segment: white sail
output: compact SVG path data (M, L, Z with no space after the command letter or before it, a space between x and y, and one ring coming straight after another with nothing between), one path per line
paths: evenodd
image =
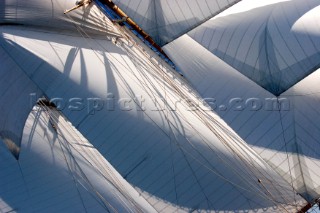
M104 168L110 162L120 175L134 187L142 197L139 201L143 209L170 212L204 211L213 212L225 211L296 212L308 203L300 196L287 180L253 150L221 118L206 105L189 83L125 28L114 29L113 23L100 13L105 29L110 29L104 38L87 29L86 21L76 28L76 32L62 33L59 23L63 26L71 19L55 19L57 28L44 26L40 23L35 26L0 26L0 48L5 55L0 60L4 67L16 66L18 70L26 75L48 99L52 99L61 112L82 134L105 159L98 168ZM187 56L192 49L199 59L207 53L219 62L219 60L195 42L183 55ZM131 197L121 197L115 201L120 211L127 211L126 205L132 206ZM209 61L200 61L189 60L188 65L196 64L202 68L199 72L204 71ZM0 196L12 209L20 203L10 203L5 190ZM85 14L96 5L92 2L92 6L76 10ZM238 72L234 76L242 76L250 86L257 86ZM234 71L231 67L220 61L219 65ZM40 1L50 9L51 1ZM66 0L60 0L53 3L62 5ZM24 122L23 117L16 117L20 122ZM186 35L181 38L193 40ZM10 71L2 69L3 74ZM19 161L23 160L21 151ZM119 195L116 189L113 195ZM110 192L102 196L109 197ZM81 205L80 200L74 205ZM178 44L176 50L182 48ZM171 54L175 52L169 48ZM41 157L42 153L35 153ZM178 43L179 39L171 44ZM30 6L29 11L34 11ZM54 139L48 141L54 143ZM145 201L151 205L145 205Z
M112 212L116 211L127 212L155 212L155 210L144 200L137 193L92 146L60 113L55 110L48 107L35 106L31 112L27 120L24 130L21 145L21 153L18 161L10 154L2 142L0 144L0 167L2 171L0 178L1 187L0 188L0 208L1 212L54 212L60 211L69 212Z
M251 1L247 0L238 4L216 17L208 21L188 34L167 45L164 49L185 76L202 96L210 101L215 100L213 104L218 114L281 175L306 199L310 201L316 200L320 195L320 178L318 174L320 163L320 154L316 151L319 147L318 111L319 100L318 93L320 88L317 84L319 72L319 41L320 37L318 13L320 5L318 1ZM244 21L240 17L244 17L251 21Z
M37 100L42 94L41 90L37 86L37 85L28 78L20 69L17 65L12 58L8 57L7 53L2 49L0 49L0 57L2 62L6 61L7 62L2 64L0 75L1 76L0 81L1 88L0 105L1 114L0 121L0 137L12 153L17 158L19 157L20 149L20 145L22 137L22 133L24 126L24 122L20 121L25 121L34 104L35 104ZM31 94L34 94L34 98L30 100ZM15 119L18 117L19 119Z
M294 0L289 1L248 1L242 2L200 26L188 34L207 49L240 72L267 90L276 95L280 94L314 71L319 67L319 55L320 45L318 40L320 31L318 18L319 2L315 0L304 1ZM312 26L313 30L306 30ZM315 21L310 21L310 17ZM309 19L305 18L308 15Z
M51 31L53 30L62 34L71 34L79 36L79 35L84 34L87 36L92 35L104 37L110 33L115 37L117 33L111 25L106 25L104 21L106 18L101 10L97 8L95 4L86 4L78 9L64 15L64 11L75 6L75 1L54 1L50 2L46 1L32 0L24 1L18 0L6 0L0 2L0 25L18 25L43 31L47 30Z
M133 20L155 40L159 45L163 45L171 41L189 31L210 18L232 5L238 2L240 0L199 0L195 1L191 0L139 0L135 1L127 0L114 0L113 2L118 6Z

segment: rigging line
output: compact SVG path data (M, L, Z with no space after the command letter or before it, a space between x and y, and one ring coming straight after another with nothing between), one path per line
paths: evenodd
M102 176L116 188L120 191L121 194L121 186L120 188L112 183L109 179L102 174L100 170L97 172L100 172ZM91 162L90 163L87 159L82 153L79 153L83 158L87 160L89 164L91 164L94 168L94 166ZM91 188L98 193L91 184L89 180L87 180L87 181L91 187ZM59 134L64 138L65 138L65 141L74 148L66 139L63 135ZM136 204L133 200L133 205L136 206L139 210L139 206L138 208ZM125 198L126 196L126 195L123 191L122 194ZM69 131L68 128L64 128L67 130L65 131ZM81 166L78 166L80 170L81 171L82 171L80 167ZM127 199L132 201L132 199L130 199L130 197ZM70 135L71 135L73 134L69 132ZM83 175L86 177L84 173ZM119 197L118 195L119 199L122 199ZM75 151L79 152L78 150ZM64 125L63 123L62 126ZM73 157L72 153L71 154ZM77 163L76 160L75 162ZM100 193L99 194L101 197ZM114 179L113 181L115 181ZM112 175L112 172L111 173Z
M239 189L243 189L241 190L251 193L253 192L246 188L245 188L238 184L234 183L223 176L206 165L200 162L198 158L192 155L192 153L188 152L182 145L181 148L182 149L190 156L196 161L194 162L198 162L198 164L206 168L225 181L229 183ZM264 199L266 199L272 201L272 199L268 199L270 198L263 196L266 194L262 193L264 194L257 194L257 196L259 196L263 198Z
M210 164L210 163L209 162L209 164Z
M173 160L174 160L173 157L174 159L173 148L171 140L170 142L170 150L172 158L171 159L172 171L174 179L174 185L175 197L177 205L179 204L178 195L176 185L176 175L175 168Z
M104 205L109 204L109 208L110 206L113 210L114 209L111 205L111 204L108 203L100 194L96 189L95 191L95 189L86 176L82 170L80 166L74 158L74 157L71 151L70 150L70 148L68 148L64 145L62 144L65 148L70 151L70 156L74 159L74 161L78 167L78 168L82 173L83 177L85 180L93 190L96 194L101 200L104 204ZM63 137L66 142L68 142L66 138L65 139L64 135L57 133L62 137Z
M305 176L303 172L301 163L300 158L301 156L299 150L299 146L297 141L298 139L297 140L296 129L296 125L294 125L294 136L296 150L297 160L298 158L298 163L301 174L303 184L305 188L306 193L309 194L308 189L306 185ZM296 123L295 118L296 120L295 113L296 112L293 108L293 122L294 124ZM296 177L296 181L298 178L300 177ZM294 101L293 99L293 103L294 105ZM294 164L293 167L295 166Z
M170 141L171 153L173 153L172 148L173 150L172 145L172 139L170 135ZM175 174L174 167L173 160L171 157L171 161L173 170L173 174ZM146 83L144 78L141 78L144 80L140 80L142 84L145 84L147 88L147 83ZM176 182L175 184L174 182L175 188L176 200L178 200L176 188ZM175 183L175 175L174 176L174 181ZM171 129L172 134L174 134L172 130ZM137 76L135 77L138 79L139 79ZM165 84L164 86L164 91L165 89ZM165 92L165 97L166 95L166 90ZM149 93L148 91L145 92ZM148 94L151 96L153 95ZM169 122L168 125L170 125ZM173 157L173 154L172 155Z
M96 41L93 39L87 34L86 33L81 27L77 27L78 32L81 34L84 39L88 39L85 37L84 37L80 31L81 29L87 36L87 37L91 38L96 43L104 49L106 48L102 47L102 45L101 45ZM115 59L119 63L123 66L125 67L125 65L112 55L110 56ZM100 63L104 64L98 56L97 55L98 59L102 62ZM98 54L91 48L94 52L96 55Z
M220 127L227 130L228 133L229 131L229 130L225 128L221 125L218 123L217 123ZM210 120L212 120L211 118Z
M207 202L208 207L211 208L212 206L212 204L208 197L206 193L197 176L196 173L192 167L188 159L185 154L181 149L180 152L181 150L184 157L185 161L190 169L192 173L192 174L194 177L201 190L201 191L203 194ZM177 143L177 139L175 139L176 144ZM178 147L180 148L179 145Z
M61 145L60 139L59 141L58 139L60 147L60 148L63 154L65 162L66 162L69 173L72 177L72 179L76 187L78 195L79 195L82 205L86 213L87 212L88 212L87 208L86 207L81 194L78 187L78 182L75 178L73 172L72 172L69 164L66 158L65 153ZM108 209L107 211L109 212Z
M208 124L205 125L210 126ZM200 118L201 120L201 115ZM205 120L204 122L206 123ZM203 120L203 119L202 118L202 120Z
M191 165L184 153L182 151L182 153L184 157L185 161L192 172L193 175L196 180L197 184L199 185L202 192L206 199L208 207L210 208L211 204L210 206L211 203L203 188L198 179L195 173L195 172L191 166ZM176 136L173 130L172 129L168 116L168 113L170 113L166 110L167 111L164 114L166 119L170 130L174 137L174 141L177 145L178 144ZM162 72L163 80L163 89L165 93L165 100L167 100L167 93L166 89L164 72ZM170 137L170 145L172 148L172 141ZM175 192L177 196L176 188L176 184L175 186ZM178 147L179 149L179 146ZM174 170L174 167L173 168Z
M285 144L285 148L287 161L289 170L289 174L290 174L292 190L294 195L294 200L297 206L297 203L295 195L296 192L295 191L293 183L293 179L291 169L289 156L287 147L287 143L284 133L285 135L284 129L281 110L281 105L279 101L279 99L277 96L278 110L280 119L280 123L282 131L282 137ZM296 205L296 209L298 210L298 208Z
M79 195L80 199L80 200L85 211L85 212L89 212L88 211L84 203L82 196L78 187L78 182L77 182L69 164L69 163L66 157L64 149L62 147L60 140L57 141L59 141L59 145L64 158L66 164L70 175L71 175L73 181L76 187L78 195ZM52 112L47 109L46 109L43 107L39 107L40 109L43 108L42 109L48 117L49 119L49 123L53 126L55 125L54 122L51 121L52 116L53 116ZM39 101L43 104L46 104L41 100ZM56 121L55 123L57 123ZM57 132L56 134L58 134Z
M89 184L90 187L99 198L105 203L110 204L107 206L112 206L110 207L114 209L113 210L117 212L117 210L108 202L106 200L91 183L76 160L70 148L70 144L65 138L66 145L63 146L68 150L69 154L80 171L81 175L80 177L82 177L87 184ZM64 135L60 135L63 137L64 139ZM118 196L118 197L120 200L122 199Z
M109 178L103 173L103 172L98 169L98 173L113 186L117 189L118 189L121 194L137 208L137 209L140 209L140 207L133 201L131 197L127 197L129 196L127 192L126 193L124 189L125 187L120 183L118 183L117 179L115 180L111 180L113 179L111 175ZM79 150L76 150L90 165L94 167L94 164L87 159ZM107 165L107 170L109 170L105 172L113 174L112 173L108 167ZM70 145L74 148L75 148L71 143ZM121 197L118 196L120 200L121 199L122 201ZM138 211L140 210L136 210ZM113 181L115 182L112 182Z
M238 139L239 141L239 138L231 132L231 139L236 142L237 142ZM248 159L248 160L253 167L256 167L254 163L253 164L253 159L249 158ZM222 129L225 129L226 132L228 132L230 131L218 123L216 124L220 126L221 126ZM246 152L248 150L244 150L244 148L240 146L239 147L242 151ZM266 178L266 180L267 180L273 185L274 185L273 182L272 182ZM264 174L260 172L260 171L259 169L259 173L265 177L265 175ZM261 158L254 153L251 154L253 154L260 159ZM285 186L277 185L282 188ZM274 180L274 178L272 177L270 178ZM267 172L266 174L270 177ZM277 190L278 190L276 186L275 188ZM243 144L241 145L245 145L247 144ZM264 162L263 160L260 162ZM279 193L280 194L281 194L280 190ZM241 138L240 139L241 141Z
M270 196L271 197L273 198L274 201L275 200L276 201L275 197L274 199L273 197L273 196L270 192L265 186L261 180L259 178L259 182L263 187L263 189L264 187L266 191ZM289 212L281 203L280 205L285 211L289 213Z
M172 169L174 180L174 188L177 205L179 203L178 200L178 195L177 191L176 180L175 169L173 160L174 156L173 152L172 139L170 135L170 144L171 160ZM173 132L169 122L167 118L167 114L166 116L164 111L164 115L167 121L167 123L171 132L171 136L173 134L175 138L174 132ZM163 84L163 89L165 94L164 96L166 101L167 94L166 87L164 83ZM164 73L162 74L163 78L164 78ZM153 1L153 2L155 6L155 1ZM141 79L145 80L144 78Z
M256 171L257 171L264 177L266 176L258 169L256 167L254 163L252 162L250 162L250 158L249 157L249 162L247 163L251 164L252 167L256 168ZM244 157L240 154L242 153L238 154L238 156L240 159L240 160ZM281 194L280 191L278 191L277 186L276 188L272 183L271 181L271 183L274 187L276 189L279 193L281 196L282 192ZM246 162L248 161L242 161L246 164L247 164ZM244 152L245 150L243 150L243 148L240 147L240 149L242 149ZM281 197L285 200L286 200L283 196ZM257 177L256 174L255 176ZM252 172L254 172L253 170ZM250 169L250 166L249 167ZM268 181L268 178L267 179Z
M76 182L78 180L76 180L69 164L66 157L64 150L62 149L62 145L66 149L68 150L66 146L62 144L60 140L58 140L62 153L64 157L65 163L66 161L67 167L69 172L72 177L77 189L78 193L80 193L78 189L78 186ZM44 105L45 106L41 107L45 113L48 117L49 118L53 117L54 116L49 114L51 114L49 111L50 109ZM102 202L103 207L106 208L107 211L110 212L107 207L105 202L100 198ZM62 135L57 132L57 134L61 136L66 142L66 138ZM69 152L69 156L71 157L76 161L73 157L71 152L70 154ZM79 170L81 171L81 169L79 165L77 165ZM83 202L82 199L81 194L80 197L82 202ZM85 205L84 207L87 212ZM40 102L44 103L40 100ZM57 128L58 129L59 129L58 125ZM101 204L99 201L97 202ZM89 181L88 184L90 185ZM58 123L58 121L55 122ZM84 187L85 189L87 188L85 187ZM113 208L112 205L111 208ZM89 190L88 192L90 192ZM84 206L84 203L83 204Z
M28 199L31 197L32 197L30 191L25 177L23 171L19 160L17 160L18 165L20 173L21 173L22 181L23 179L24 185L28 196L27 200ZM42 110L38 109L34 112L36 113L35 117L39 117L38 116L40 117L41 111ZM34 209L34 206L31 202L31 208ZM30 134L28 142L29 141L31 140L31 135ZM34 126L33 124L33 128L35 128ZM32 133L34 134L34 130Z
M137 204L130 196L128 198L127 193L126 193L121 189L121 185L123 189L124 188L122 184L118 181L117 180L119 179L115 178L115 179L111 177L112 180L116 183L118 183L118 186L116 185L106 177L102 174L100 170L98 172L109 182L116 188L120 191L120 193L130 201L131 201L134 206L136 206L138 212L140 208ZM91 164L94 168L95 166L90 162L89 162L87 158L81 153L79 153L83 158L87 160L89 164ZM68 127L64 129L69 132L69 133L72 137L73 136L72 132L71 134ZM66 141L70 145L78 152L79 152L70 142ZM106 166L110 174L114 174L113 173L107 165ZM122 198L118 196L120 200ZM76 134L78 137L77 131ZM63 122L62 125L63 126L64 126ZM64 137L63 135L60 136ZM75 130L73 129L72 129L73 131ZM81 147L82 149L84 148L82 147ZM98 154L100 154L99 151ZM54 114L53 115L54 117ZM81 141L81 138L80 139Z

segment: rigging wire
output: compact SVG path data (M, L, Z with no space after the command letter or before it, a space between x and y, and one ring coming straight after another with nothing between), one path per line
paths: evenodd
M94 168L96 168L97 167L93 164L97 164L97 162L93 162L93 163L88 159L88 155L90 156L87 150L81 150L84 152L79 152L67 139L62 132L65 131L70 135L74 135L73 132L71 132L70 133L70 128L67 127L57 119L60 119L55 115L51 113L51 114L47 115L52 119L54 123L58 123L59 121L59 126L57 125L56 127L58 131L59 129L61 133L56 132L61 136L62 136L64 140L66 143L66 145L62 144L62 146L69 150L69 156L74 157L68 146L71 146L77 152ZM102 167L99 167L98 172L101 175L112 185L119 190L119 191L123 196L127 198L128 201L131 201L136 208L137 212L143 211L139 209L138 205L134 202L132 198L128 197L127 192L123 191L124 189L123 185L118 181L116 177L113 177L112 173L113 173L108 167L108 166L104 164L105 165L103 166L107 168L107 172L103 172L101 171ZM89 185L103 202L104 203L106 202L109 208L111 204L106 201L90 182L75 159L74 160L74 161L77 165L78 169L81 171L82 175L85 179L85 182L89 184ZM45 112L48 112L48 106L45 110ZM76 141L82 140L81 139L81 138L76 139ZM81 149L84 149L84 146L80 146ZM115 208L111 206L114 211L115 211ZM71 131L75 131L76 130L71 129ZM77 135L77 132L74 132L76 135ZM95 154L91 155L95 157ZM85 152L86 156L84 154ZM104 175L107 174L107 176ZM91 149L90 147L89 150Z
M45 105L41 99L40 102L40 103L44 104L43 106L40 107L45 113L47 116L49 120L48 121L51 125L55 125L53 128L55 129L56 133L57 134L61 136L65 142L67 142L66 138L62 134L57 131L60 130L60 126L56 125L59 123L60 125L58 118L54 115L53 114L49 107L45 106ZM76 163L76 161L73 157L73 155L64 143L63 145L59 139L59 145L65 161L69 172L76 186L77 187L77 182L71 167L66 157L66 152L65 154L66 150L68 155L69 156L74 159L74 163ZM102 199L100 200L104 207L109 212L110 212L107 206L111 207L111 209L115 209L108 202L103 199L99 198ZM77 164L78 169L81 171L81 167ZM98 196L99 197L98 192L93 189ZM88 184L92 186L91 183L88 182ZM77 189L78 191L78 193L80 193L78 189L78 187ZM84 205L85 211L86 209ZM83 188L87 189L86 187ZM81 184L79 181L78 182Z
M210 127L209 129L214 132L215 135L223 142L224 142L225 146L229 149L231 149L231 150L234 154L240 158L240 161L242 158L243 163L247 164L248 162L244 159L248 159L246 157L244 158L241 157L239 153L239 151L235 150L235 148L231 146L230 146L228 141L224 141L224 137L219 134L222 134L218 132L213 128L212 128L211 124L206 122L206 119L202 117L201 113L200 115L196 115L200 117L199 118L203 120L204 124L209 127ZM180 94L182 94L181 92L180 90ZM239 143L240 149L241 147ZM148 117L152 120L149 116ZM208 145L209 147L211 146L209 145ZM250 168L251 173L252 172ZM81 33L80 30L79 32ZM94 49L93 51L95 52ZM170 86L172 86L171 84ZM78 27L77 28L78 30ZM236 144L237 146L237 143Z
M298 208L295 194L296 194L293 183L293 179L291 169L289 156L288 151L287 145L287 141L285 137L284 127L283 125L281 109L281 105L277 96L277 104L279 108L278 110L280 118L280 123L282 131L282 137L284 142L286 155L289 171L290 176L291 180L291 185L294 196L294 200L296 204L296 210L298 210Z

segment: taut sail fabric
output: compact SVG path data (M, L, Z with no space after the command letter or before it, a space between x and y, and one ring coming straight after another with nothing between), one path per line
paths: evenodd
M58 32L62 34L71 34L79 36L79 35L84 34L87 36L93 35L103 37L107 36L110 32L114 37L117 34L111 25L106 25L104 21L106 18L101 10L94 4L86 4L78 9L67 14L64 14L64 11L75 6L75 1L53 1L48 3L48 1L30 0L26 1L16 0L6 0L0 2L0 25L17 25L44 31L46 30Z
M193 110L192 107L200 101L185 81L165 64L158 64L155 53L142 51L139 46L118 41L116 45L111 41L29 31L10 26L1 28L3 37L1 48L11 50L8 56L17 58L29 56L23 70L38 86L49 99L55 99L57 106L73 124L99 151L129 183L133 185L156 210L175 211L175 210L188 211L195 209L213 211L227 210L231 211L240 210L264 209L269 212L284 209L295 211L303 206L305 202L296 192L238 137L221 119L212 112L203 110ZM35 68L31 70L31 64L36 64ZM150 54L154 54L150 60Z
M319 23L319 1L315 0L302 1L298 0L291 0L289 1L246 1L242 2L198 27L194 30L188 33L194 40L198 42L211 52L265 89L278 96L285 91L320 67L320 57L319 52L320 48L319 37L320 32Z
M72 7L66 0L50 1L39 0L29 3L25 2L27 14L35 13L38 8L31 5L41 5L49 11L47 19L53 22L52 28L32 17L22 26L13 21L7 26L0 26L0 48L5 57L0 58L3 67L17 67L39 90L46 97L53 102L61 113L90 143L78 145L88 148L96 149L103 157L98 168L106 168L108 161L123 178L115 176L116 182L124 179L138 191L141 199L133 202L130 196L125 196L119 188L93 196L117 203L115 212L144 211L182 212L199 211L217 212L221 211L272 212L296 212L307 204L306 197L299 195L286 176L280 174L270 162L265 160L231 129L225 121L204 102L199 93L191 86L189 77L182 77L128 30L113 23L99 11L94 2L87 6L76 11L65 18L61 18L63 10ZM88 26L86 19L81 19L86 13L90 16L92 8L96 8L100 18L95 22L101 22L106 30L104 37ZM19 200L9 202L8 190L4 190L0 195L6 209L10 208L14 209L21 204ZM194 57L200 58L206 54L213 55L199 44L190 42L194 47L194 53L203 53ZM61 127L51 121L58 116L56 112L48 115L47 125L52 132ZM8 14L6 7L18 6L21 1L5 1L2 14ZM195 61L191 59L188 64L196 63L204 71L207 61ZM49 132L44 128L35 140L35 145ZM65 30L66 25L70 26L70 20L74 20L73 16L80 16L79 22L71 22L76 27ZM237 72L235 73L247 80L249 86L256 86L268 95L273 96ZM81 172L70 176L73 180L82 183ZM36 159L43 156L50 148L34 153ZM77 199L76 206L86 205L86 200ZM45 143L57 143L56 139L50 137ZM74 165L80 163L82 159L72 158ZM224 67L234 69L215 57ZM17 120L24 124L24 117L17 117ZM59 197L59 193L52 191L50 195ZM98 177L93 174L91 182L95 182ZM0 20L7 23L7 15ZM184 51L182 55L188 56L189 51ZM18 163L23 160L21 151ZM33 129L27 121L26 128ZM112 200L111 194L120 199ZM175 52L168 47L171 55ZM3 68L3 73L11 71ZM105 171L109 176L113 171ZM139 208L134 208L137 201ZM186 39L193 40L185 34ZM178 59L173 57L181 67ZM84 189L89 185L83 184ZM208 85L208 81L201 85ZM27 137L32 142L33 138Z
M118 211L125 212L156 212L114 169L92 145L55 109L38 105L33 108L28 117L23 133L21 145L21 152L19 162L10 154L4 144L0 140L0 166L1 170L0 181L0 212L114 212Z
M240 0L196 0L198 1L190 0L135 0L137 1L129 0L114 0L113 2L118 6L146 32L160 45L163 45L171 41L189 31L210 18L239 1Z
M179 68L182 73L225 121L271 166L281 175L307 200L314 201L320 197L320 155L318 151L320 147L319 138L320 134L319 127L319 83L320 29L319 14L320 10L319 1L308 0L304 1L255 1L247 0L241 2L164 47L165 51Z

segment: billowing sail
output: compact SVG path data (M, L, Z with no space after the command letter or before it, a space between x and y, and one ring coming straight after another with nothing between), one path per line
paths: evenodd
M175 212L207 211L212 212L226 211L263 212L295 212L306 206L308 198L271 162L277 162L275 158L281 159L281 153L273 158L265 158L265 154L248 146L249 138L244 137L239 129L234 128L225 115L212 111L209 100L203 100L203 91L198 88L214 86L211 76L219 71L211 68L212 63L225 72L219 72L220 76L239 77L239 84L234 80L233 85L243 84L248 87L255 87L259 93L274 97L274 95L261 88L204 48L186 34L165 47L167 51L186 75L187 80L175 71L126 28L111 22L99 9L94 2L67 14L66 18L61 18L64 10L72 7L66 0L52 1L39 0L29 4L38 3L49 12L47 19L53 19L53 28L38 22L37 17L27 19L23 26L12 21L8 24L6 17L1 20L5 25L0 27L0 48L3 53L0 64L6 68L0 70L4 74L10 71L7 67L13 67L27 78L27 83L36 85L39 92L31 97L44 96L51 101L48 114L37 116L36 111L31 113L26 124L20 150L20 157L13 164L28 162L29 157L23 157L23 151L33 150L34 167L46 173L48 165L57 164L61 170L53 170L63 174L68 170L69 175L64 181L74 181L72 190L77 189L79 194L70 196L78 199L72 204L76 210L85 207L86 211L97 211L95 201L107 205L113 203L110 212L148 212L152 211ZM27 211L18 199L14 201L7 190L3 190L0 195L2 202L0 208L13 209L18 208ZM187 58L187 66L198 68L196 75L202 76L203 83L194 84L199 78L190 79L188 72L181 62ZM94 21L99 27L101 23L106 31L89 26L87 19L80 18L95 11L98 15ZM23 183L27 188L31 185L50 187L44 176L42 183L29 178L28 182ZM57 203L64 198L58 191L48 190L47 196L57 197ZM68 134L74 130L71 124L84 136L77 137ZM94 201L84 199L88 193L81 194L83 189L87 189ZM15 119L21 123L25 123L25 117L16 115ZM45 199L42 209L51 210ZM66 183L52 179L53 183L59 186ZM225 87L223 94L236 89ZM27 7L28 14L35 11L34 7ZM218 82L222 87L226 79L222 77ZM11 4L6 1L3 8L9 8ZM8 92L16 87L8 85ZM8 112L11 105L7 105L4 112ZM47 158L48 164L38 160ZM37 201L24 201L35 205ZM17 23L24 22L22 14L20 19ZM12 102L13 108L17 108L16 102ZM0 179L2 186L7 180ZM232 130L223 119L230 123ZM184 48L183 54L177 52ZM52 154L60 156L57 160ZM138 192L141 197L135 198ZM58 9L62 5L68 7ZM1 99L1 104L7 99ZM262 132L256 132L255 137ZM6 153L4 147L1 152ZM75 188L79 184L83 187Z
M26 74L22 71L12 58L8 57L7 53L1 48L0 53L1 62L7 61L1 64L2 65L0 75L1 94L0 99L1 106L0 107L1 112L0 125L0 138L6 145L15 157L19 158L20 149L20 145L22 137L22 133L24 126L24 122L20 121L25 121L34 104L35 104L37 99L42 95L42 91L38 88L36 84L30 80ZM34 99L30 99L30 95L34 95Z
M1 170L0 183L0 208L1 212L55 212L59 211L66 212L113 212L117 211L126 212L156 212L147 202L139 196L138 192L133 189L112 167L99 153L56 109L48 107L40 103L33 108L26 122L21 143L21 153L18 161L10 154L4 145L0 140L0 166Z
M166 52L180 69L184 75L204 98L215 108L216 112L281 175L307 200L314 201L320 197L320 180L319 171L320 167L319 140L320 132L318 127L319 119L319 89L320 41L319 15L320 3L314 0L302 1L295 0L287 1L252 1L248 0L240 3L227 10L223 13L201 25L194 30L169 44L164 48Z
M246 1L234 6L230 10L198 27L188 34L207 49L214 54L265 89L278 96L311 73L320 67L319 58L320 60L319 52L320 48L318 18L319 2L315 0L305 1L294 0L296 1L275 1L266 3L262 1L254 2Z
M139 0L135 1L127 0L114 0L113 2L118 6L133 20L155 40L159 45L163 45L171 41L189 31L197 26L235 3L239 2L239 0L182 0Z
M166 209L172 211L179 209L187 211L191 209L216 210L229 210L258 208L274 209L299 209L304 202L285 181L281 178L258 156L218 117L210 111L193 111L191 107L200 101L194 95L191 88L165 65L150 60L138 47L124 44L121 49L108 40L80 38L57 34L51 34L24 30L14 27L2 27L2 34L5 39L1 41L2 49L11 49L9 56L19 59L28 55L27 62L23 70L44 92L47 97L56 100L56 104L66 116L119 172L123 177L133 185L156 210ZM33 70L31 64L38 64ZM227 193L220 201L223 192ZM43 59L50 58L48 62ZM233 204L229 205L231 199Z

